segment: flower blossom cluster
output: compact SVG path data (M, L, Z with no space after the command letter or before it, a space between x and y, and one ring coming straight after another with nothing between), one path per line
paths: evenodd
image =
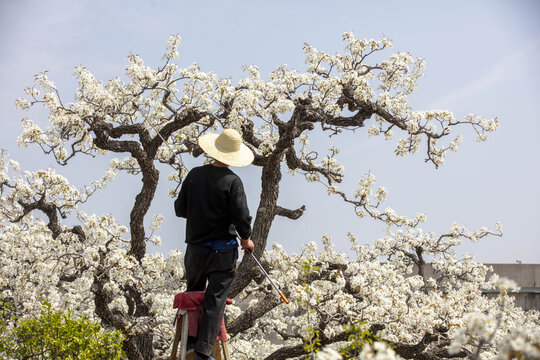
M0 164L0 176L2 187L0 219L0 286L3 298L14 303L19 316L27 317L40 313L43 300L49 302L54 309L61 310L70 309L74 314L87 316L92 319L97 320L94 298L95 275L110 277L104 289L111 298L110 309L129 315L129 306L123 294L124 286L134 286L140 290L151 305L151 311L146 318L133 318L132 331L137 334L153 327L164 338L169 338L174 330L168 325L175 312L171 307L171 300L182 287L183 270L182 261L183 255L177 251L171 251L166 258L159 254L148 254L140 264L128 251L129 243L128 228L117 223L112 216L89 215L79 211L75 219L81 230L60 225L57 235L51 228L51 223L26 210L25 206L39 205L41 201L49 206L55 206L62 215L67 216L97 190L105 186L114 178L114 174L108 173L101 179L80 190L69 184L67 180L52 170L21 173L16 162L9 160L6 153L2 153ZM150 224L150 229L158 229L163 217L157 213Z
M449 351L459 352L464 348L471 352L476 351L475 344L464 339L464 331L477 337L483 335L485 331L496 332L496 341L482 348L483 357L497 354L502 340L520 326L538 327L540 319L537 313L525 314L505 293L501 293L501 298L490 299L482 295L482 290L511 285L508 281L497 282L497 277L488 277L488 268L468 258L460 261L452 250L459 242L437 240L436 236L412 229L364 246L359 245L355 236L351 235L352 247L356 252L358 258L350 259L334 250L330 237L323 237L323 248L319 253L315 243L307 243L300 254L287 254L279 244L274 244L273 249L265 254L265 261L273 266L269 274L287 294L292 304L279 306L257 321L256 327L234 337L231 341L233 348L244 349L246 353L253 353L248 358L261 358L285 345L292 346L309 337L308 329L316 329L324 323L323 330L325 338L331 338L343 332L343 325L359 322L370 324L384 324L384 329L376 334L390 344L416 344L427 334L440 329L446 329L439 340L452 339ZM415 275L411 255L424 252L441 259L434 268L433 277ZM377 347L366 347L362 358L397 358L390 347L386 353ZM344 343L336 343L320 353L320 358L338 358L336 352ZM257 289L264 289L264 284L253 284L240 298L248 296L252 299ZM273 333L282 338L283 344L277 344L265 339ZM503 310L498 307L502 298L508 306ZM259 339L256 347L247 345L254 339ZM250 306L256 306L257 300L253 299ZM230 313L240 313L237 308ZM470 309L476 309L476 313L470 313ZM535 340L530 337L529 344Z

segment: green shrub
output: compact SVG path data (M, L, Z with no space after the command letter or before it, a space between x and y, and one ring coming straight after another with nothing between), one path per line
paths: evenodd
M3 301L0 305L0 358L7 359L80 360L84 359L93 360L120 360L124 355L122 348L123 336L119 331L105 332L99 324L84 317L76 319L72 318L70 311L64 313L59 311L52 311L50 304L45 303L39 317L19 320L15 317L12 305ZM14 326L7 326L11 322Z
M340 349L339 352L343 357L345 359L353 359L358 357L366 344L373 345L374 341L384 342L381 338L375 335L371 330L367 328L367 323L365 322L360 323L348 326L346 324L344 327L345 332L348 334L348 345ZM389 345L388 343L385 344Z

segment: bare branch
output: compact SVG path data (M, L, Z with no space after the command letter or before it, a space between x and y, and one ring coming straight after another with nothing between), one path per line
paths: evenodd
M292 210L284 208L280 206L276 206L276 215L286 217L290 219L295 220L301 217L306 209L305 205L302 205L301 207L295 210Z

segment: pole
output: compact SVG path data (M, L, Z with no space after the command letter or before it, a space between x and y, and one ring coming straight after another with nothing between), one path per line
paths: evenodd
M247 250L252 257L255 261L264 274L271 283L275 289L279 294L283 300L286 304L289 304L289 302L285 296L281 291L270 277L266 271L254 255L254 254L248 251Z

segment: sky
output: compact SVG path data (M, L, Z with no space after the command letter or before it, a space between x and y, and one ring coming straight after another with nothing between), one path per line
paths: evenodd
M394 143L367 136L367 126L359 131L332 138L314 133L311 141L317 149L328 149L333 143L341 150L337 160L345 166L345 179L341 187L350 194L363 174L370 171L389 192L385 205L412 218L418 211L427 215L427 222L421 225L423 230L442 234L454 221L471 229L484 226L494 229L496 220L503 224L504 236L487 238L475 243L466 242L456 250L460 256L471 253L478 261L496 263L540 263L540 141L540 64L540 3L536 1L313 1L150 1L146 0L18 1L0 0L0 145L27 171L51 166L79 187L101 177L111 156L104 159L79 158L63 168L36 148L17 148L16 139L22 130L21 119L26 116L46 128L47 116L43 109L37 108L25 113L15 109L14 100L24 96L24 88L32 85L34 74L47 70L65 100L72 101L77 84L72 74L75 66L84 65L99 79L104 81L123 75L129 53L139 54L148 66L159 67L168 37L172 34L181 35L179 66L186 66L196 61L203 70L237 81L246 75L241 67L253 64L258 66L263 77L281 64L302 72L305 68L302 46L306 43L331 54L343 51L342 32L349 31L362 38L379 38L384 35L393 41L391 52L408 52L427 61L426 72L410 102L415 109L451 109L459 120L471 113L500 120L500 128L483 143L476 142L472 127L455 129L465 138L458 152L449 154L444 165L437 169L424 161L424 153L399 158L394 155ZM279 205L294 208L306 205L305 215L295 221L277 217L272 226L268 243L279 242L289 252L299 252L304 243L330 235L338 251L351 254L346 233L355 233L360 242L366 244L385 235L385 226L373 220L357 218L352 208L335 197L328 196L320 184L306 183L302 177L285 174L280 189ZM128 224L129 212L140 186L140 177L120 174L112 185L90 200L81 210L87 213L112 213L123 224ZM149 251L184 250L184 221L175 217L166 179L169 169L160 168L162 179L149 214L160 212L166 219L157 234L163 239L161 247L150 246ZM260 189L260 167L233 169L243 180L252 214L257 209ZM190 168L202 163L200 159L185 159Z

